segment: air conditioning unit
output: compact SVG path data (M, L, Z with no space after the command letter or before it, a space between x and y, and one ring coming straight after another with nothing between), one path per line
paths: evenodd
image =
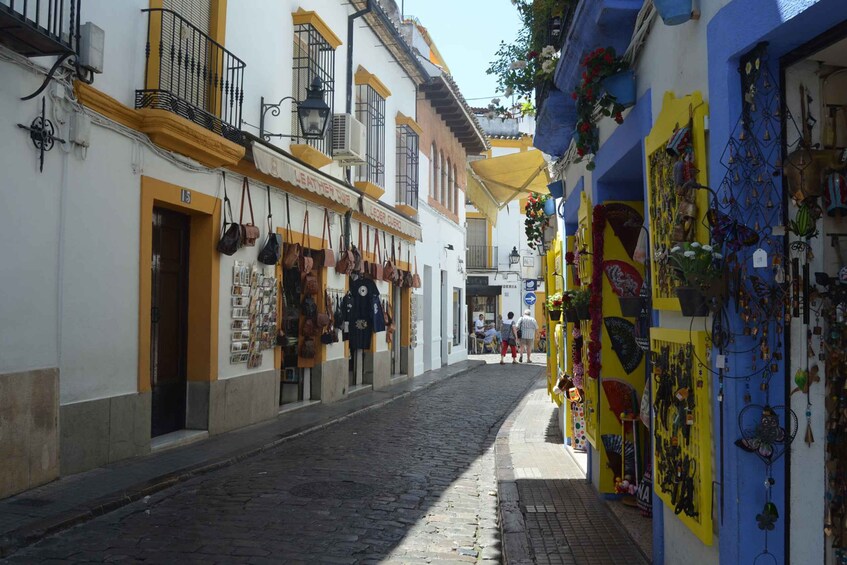
M343 166L363 165L366 161L366 133L365 126L352 115L346 114L334 114L332 125L332 153L333 159Z

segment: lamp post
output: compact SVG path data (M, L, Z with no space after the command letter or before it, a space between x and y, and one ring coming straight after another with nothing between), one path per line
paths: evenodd
M308 139L321 139L325 134L329 120L330 108L324 100L325 91L320 78L316 76L307 90L306 99L298 102L293 96L283 97L277 104L265 104L263 96L261 100L259 134L261 139L268 141L273 137L302 137ZM268 111L274 116L279 116L282 103L287 100L297 101L297 112L301 135L287 134L273 134L265 132L265 117Z

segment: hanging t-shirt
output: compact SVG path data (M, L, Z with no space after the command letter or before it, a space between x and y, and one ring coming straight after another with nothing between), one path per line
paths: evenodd
M372 340L372 333L385 331L385 322L379 292L373 280L361 277L350 284L350 293L352 297L352 307L348 312L350 347L354 350L363 350L370 349Z

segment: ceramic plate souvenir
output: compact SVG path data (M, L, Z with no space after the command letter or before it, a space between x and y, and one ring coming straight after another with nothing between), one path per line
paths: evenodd
M639 413L639 402L635 388L631 384L619 379L602 377L602 385L611 410L620 423L622 413L630 413L634 415Z
M611 285L613 292L618 296L639 296L643 282L643 278L636 268L628 263L618 260L608 260L604 262L604 271Z
M631 374L640 364L645 352L638 345L634 336L634 324L628 320L620 317L605 317L604 323L611 340L613 349L627 374Z
M605 205L607 220L613 231L621 242L629 257L633 258L643 222L643 216L636 210L628 205L620 203L611 203Z

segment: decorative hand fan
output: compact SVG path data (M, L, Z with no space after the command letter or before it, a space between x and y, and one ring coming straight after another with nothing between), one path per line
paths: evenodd
M623 441L621 435L609 434L600 436L604 446L607 460L607 464L616 476L620 473L622 466L621 455ZM626 465L623 473L632 475L634 472L634 447L632 442L625 443L624 453Z
M643 279L641 275L635 267L624 261L616 260L606 260L604 263L604 271L611 285L613 292L618 296L636 297L640 295Z
M636 210L628 205L620 203L611 203L605 205L607 220L613 231L619 239L630 258L633 258L638 241L643 221L643 216Z
M611 340L613 349L627 374L631 374L640 364L645 352L638 345L635 339L634 333L635 327L633 323L621 317L605 317L604 323Z
M636 390L632 385L620 379L602 377L602 385L611 410L620 423L621 421L621 413L639 414L639 403Z

